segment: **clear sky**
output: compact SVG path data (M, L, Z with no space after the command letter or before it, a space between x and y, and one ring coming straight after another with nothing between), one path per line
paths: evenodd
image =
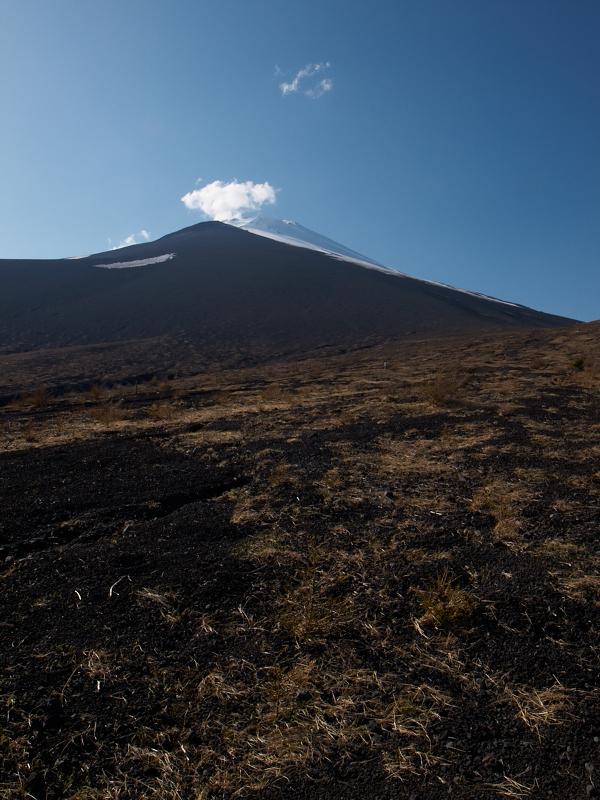
M231 183L248 184L250 197L266 198L260 213L297 222L395 269L582 320L600 319L600 0L141 0L0 0L0 258L52 258L96 253L128 241L153 239L208 218L188 199L211 184L224 190Z

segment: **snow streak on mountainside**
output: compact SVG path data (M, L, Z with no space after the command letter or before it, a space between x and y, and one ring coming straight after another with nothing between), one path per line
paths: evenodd
M130 268L151 265L151 264L162 263L175 257L176 253L170 253L159 256L143 259L133 260L122 262L116 262L96 264L94 266L96 267L110 269L117 269Z

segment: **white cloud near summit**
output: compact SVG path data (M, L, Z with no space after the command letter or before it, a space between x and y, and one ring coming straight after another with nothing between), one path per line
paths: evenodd
M136 240L136 235L132 234L112 248L110 249L114 250L133 245L141 243ZM146 230L142 230L138 235L144 240L148 241L150 237Z
M281 82L280 87L283 96L291 93L300 92L313 99L320 97L333 88L333 83L331 79L324 78L308 88L304 88L307 84L307 80L313 78L321 72L329 68L330 62L323 62L318 64L309 64L300 70L291 82ZM277 67L276 74L281 74L281 70Z
M186 207L193 210L199 210L212 219L218 221L226 221L238 218L245 212L259 211L263 204L274 204L276 191L269 183L256 184L250 181L242 183L235 181L228 183L220 181L215 181L199 189L188 193L181 198Z

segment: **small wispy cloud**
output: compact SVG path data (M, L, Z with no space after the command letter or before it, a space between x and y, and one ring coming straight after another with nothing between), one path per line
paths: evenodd
M275 202L276 190L268 183L256 184L250 181L241 183L234 180L228 183L216 181L184 195L181 199L187 208L201 211L208 217L217 221L226 221L238 218L245 212L259 211L263 204L271 204Z
M332 89L332 79L323 79L312 89L306 91L305 93L308 97L315 98L321 97L324 94Z
M311 80L330 67L330 62L323 62L318 64L309 64L302 68L298 72L291 82L282 82L279 86L283 96L291 93L295 93L299 92L310 98L315 99L320 97L332 90L333 86L332 78L322 78L315 83ZM278 66L275 75L283 74ZM306 88L309 81L310 85Z
M133 234L129 236L125 239L120 242L115 246L111 247L111 250L116 250L125 247L141 243L136 237L140 236L143 240L148 241L150 237L147 231L143 230L138 234ZM110 244L110 238L109 241Z

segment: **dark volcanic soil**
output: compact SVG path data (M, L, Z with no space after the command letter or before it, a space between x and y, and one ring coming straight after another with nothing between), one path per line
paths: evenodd
M158 403L138 396L125 419L101 423L65 400L35 411L6 408L2 422L5 451L0 459L1 677L0 790L3 797L66 798L320 798L595 797L600 781L599 547L600 430L596 373L561 371L555 351L540 353L544 364L529 366L492 343L473 354L459 378L447 372L427 382L436 353L421 354L386 371L367 360L305 371L222 377L219 389L201 399L191 391Z

